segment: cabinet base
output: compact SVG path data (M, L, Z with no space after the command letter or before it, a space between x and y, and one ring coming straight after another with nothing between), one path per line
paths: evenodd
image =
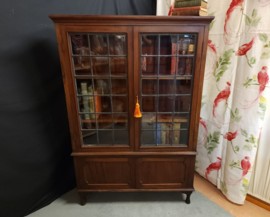
M170 190L172 191L164 190L159 190L157 191L156 189L154 190L150 190L152 189L145 190L131 189L127 190L125 189L124 191L122 190L116 191L118 190L114 190L114 192L173 192L177 191L177 192L181 193L186 194L186 196L185 200L184 200L186 204L190 204L191 203L190 199L191 193L192 195L193 190L184 191L176 190ZM96 191L92 191L80 192L80 191L78 192L79 196L79 202L81 206L85 205L87 201L87 197L89 193L94 192L112 192L107 190L106 191L102 190L98 190Z

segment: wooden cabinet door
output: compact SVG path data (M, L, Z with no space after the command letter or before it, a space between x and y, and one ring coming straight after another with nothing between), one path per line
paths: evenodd
M133 78L132 63L133 57L132 46L133 36L131 31L131 27L120 26L116 28L112 26L98 26L89 24L84 26L65 26L62 30L67 37L63 43L68 45L67 47L63 46L63 55L69 65L64 72L64 77L66 93L66 97L69 111L70 128L71 128L74 151L87 151L91 150L100 151L134 150L133 121L132 117L133 109L131 99L133 103Z
M135 51L135 56L138 60L135 65L134 70L134 77L138 78L135 84L135 94L138 95L143 118L135 120L137 136L136 145L137 150L166 150L170 151L181 150L195 150L196 135L193 133L197 131L198 125L200 102L198 97L201 91L200 81L202 72L200 60L201 60L203 41L203 27L197 26L169 26L135 27L134 43Z

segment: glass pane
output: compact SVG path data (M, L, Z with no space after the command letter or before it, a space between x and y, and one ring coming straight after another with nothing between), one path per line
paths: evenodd
M111 58L110 59L111 63L110 67L112 76L113 75L126 75L127 73L127 61L126 57L113 57Z
M90 58L85 56L76 56L74 57L73 58L73 62L76 75L77 74L91 73L91 67Z
M144 56L142 57L141 58L141 70L143 75L157 75L157 74L158 66L157 68L158 58L156 57L152 57Z
M99 144L102 145L111 145L113 141L113 135L112 130L100 130L96 132L98 132L98 134Z
M191 81L192 83L191 79L184 79L186 80L182 79L184 80L177 80L176 83L176 94L191 94L191 86L192 84Z
M82 131L83 142L84 144L88 144L93 145L98 143L97 138L97 134L95 130L89 130L85 131Z
M90 35L90 41L91 55L107 55L108 53L108 52L107 35L102 35L96 34L94 35Z
M107 112L107 113L112 111L111 100L112 99L108 96L96 96L96 107L97 112Z
M174 110L174 97L172 96L159 96L158 99L159 112L173 112Z
M193 58L191 57L179 57L178 59L176 71L177 71L177 75L192 75L193 73Z
M172 53L173 51L172 47L173 41L175 44L177 37L176 35L161 35L160 38L160 55L170 55L174 54Z
M175 81L171 79L169 80L159 80L159 94L171 94L175 93L174 82Z
M172 144L173 135L172 134L172 124L170 123L158 123L157 128L158 128L157 135L158 140L157 140L159 145L163 145L167 144L168 145Z
M128 92L127 87L127 80L125 79L113 79L111 80L112 84L112 94L126 94L128 93L127 90Z
M157 55L158 53L158 36L156 35L149 35L143 34L141 38L141 42L142 50L141 48L142 55Z
M154 147L157 143L157 133L155 129L155 131L149 130L142 130L141 133L141 144L144 145L154 145Z
M188 130L181 130L180 133L180 143L179 141L180 145L186 146L188 142Z
M75 35L71 35L71 38L72 52L75 55L89 55L89 47L88 38L86 34L77 34Z
M109 52L110 50L110 55L125 55L126 53L126 36L124 35L114 34L116 35L110 35L109 38L109 43L110 47Z
M153 97L142 97L141 110L144 112L155 112L156 110L155 99L154 95Z
M114 133L114 144L122 145L124 144L128 144L129 140L128 142L128 131L126 130L115 130Z
M80 114L80 122L83 141L85 145L94 145L99 146L116 144L125 145L129 145L128 122L128 107L127 60L127 38L126 34L112 34L105 33L91 34L85 33L71 35L71 41L73 68L76 76L77 99L78 107ZM87 75L88 79L79 76L81 75Z
M171 64L173 60L172 57L160 57L159 70L159 74L162 75L174 75L174 70L176 69L172 68L172 64Z
M95 114L91 113L85 113L80 115L81 129L96 129L95 116L96 118Z
M128 127L128 119L126 114L116 113L114 113L113 116L114 129L127 129Z
M100 115L99 115L97 128L100 129L111 129L113 128L112 121L112 115L110 114L102 114Z
M93 57L92 60L93 70L93 74L96 75L109 75L109 61L108 57Z
M178 51L180 55L193 54L194 54L195 50L195 41L196 35L194 34L182 34L184 35L180 35L179 41L178 45L179 43Z
M113 98L112 96L112 100L113 112L127 112L127 98L125 97L119 97L114 96Z
M157 92L157 80L143 79L142 82L142 94L156 94Z
M157 116L153 115L153 113L144 113L142 117L141 128L144 129L151 130L155 130L156 128L156 117Z
M108 79L94 79L95 88L98 94L102 95L109 94L110 94L110 80Z
M175 99L175 111L178 112L190 112L191 102L191 98L190 100L191 96L190 95L186 95L184 96L177 96Z

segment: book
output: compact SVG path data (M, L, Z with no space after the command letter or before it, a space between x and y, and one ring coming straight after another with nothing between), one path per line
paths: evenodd
M187 15L193 16L191 15L195 16L199 16L199 11L200 13L201 6L194 6L190 7L176 8L174 8L172 10L172 16L180 16L178 15L185 16L189 16Z
M171 47L171 51L172 55L171 60L171 74L175 74L177 70L176 58L177 52L178 43L174 42L172 42Z
M187 0L183 1L175 0L174 7L175 8L189 7L194 6L201 6L201 0Z
M173 8L172 11L172 16L207 16L208 14L207 9L203 8L200 6L195 6L193 7L189 7L177 8Z

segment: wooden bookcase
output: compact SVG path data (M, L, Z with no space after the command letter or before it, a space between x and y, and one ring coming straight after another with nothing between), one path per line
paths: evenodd
M170 17L148 16L129 16L53 15L49 17L55 22L64 84L71 136L78 192L83 205L86 201L87 192L98 191L179 191L187 194L186 203L190 203L190 196L193 190L193 182L201 96L204 72L209 25L213 17ZM142 115L141 119L133 116L137 96Z

